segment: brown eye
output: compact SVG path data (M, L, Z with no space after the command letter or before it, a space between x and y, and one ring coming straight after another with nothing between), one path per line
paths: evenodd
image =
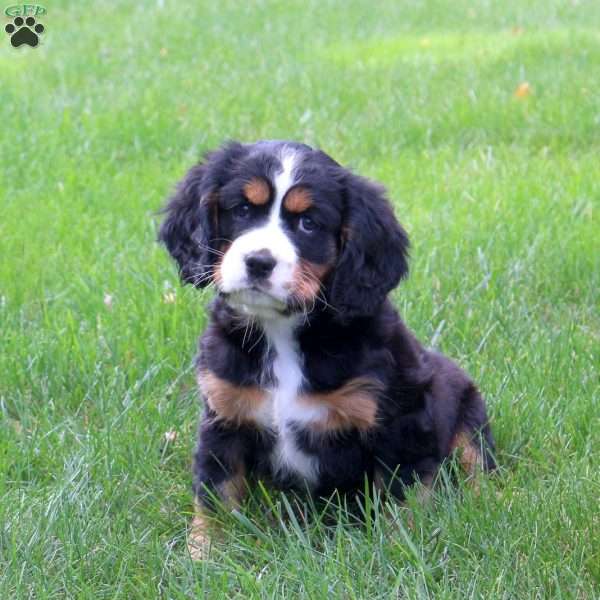
M245 218L249 215L250 211L250 207L247 202L242 204L239 204L232 209L233 215L238 218L242 218L241 219Z
M316 230L317 226L315 222L310 217L306 216L302 216L299 221L299 228L302 232L307 233L311 233Z

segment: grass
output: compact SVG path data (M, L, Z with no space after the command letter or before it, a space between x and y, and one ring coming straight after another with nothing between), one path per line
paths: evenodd
M0 243L0 597L5 598L405 598L592 598L600 595L599 356L599 242L593 212L599 204L600 98L600 8L596 2L545 0L394 2L196 2L48 2L42 47L13 49L5 37L0 52L2 186ZM411 528L404 508L375 505L374 516L358 527L341 508L335 522L324 521L318 511L293 510L294 499L259 492L244 512L230 517L209 563L191 564L184 544L191 511L190 460L198 414L191 363L208 296L179 287L173 266L155 240L157 210L175 182L202 152L226 139L293 138L319 145L343 163L384 182L413 241L411 278L392 295L408 324L423 339L458 359L479 382L488 399L502 469L496 478L482 481L480 494L442 484L430 508L416 506Z

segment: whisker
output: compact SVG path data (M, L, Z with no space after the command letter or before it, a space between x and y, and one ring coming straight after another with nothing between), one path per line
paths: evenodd
M212 253L218 256L224 256L225 253L221 251L201 243L197 241L195 241L195 243L199 248L211 253Z
M257 346L260 341L264 338L265 334L264 330L261 330L261 332L258 336L257 339L248 350L249 353Z
M211 238L211 241L216 242L226 242L231 244L232 243L234 242L231 239L222 237L221 237L217 238Z
M212 279L215 273L215 269L210 269L206 272L199 273L192 277L192 281L195 285L203 283ZM210 283L214 283L214 281L210 281Z
M249 327L251 332L252 323L252 319L248 319L246 322L246 326L245 328L241 346L244 348L249 329Z

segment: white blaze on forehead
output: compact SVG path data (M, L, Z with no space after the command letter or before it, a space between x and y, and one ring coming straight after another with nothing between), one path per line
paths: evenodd
M244 289L248 285L245 258L249 253L265 249L269 250L276 261L276 265L269 279L271 286L270 291L276 297L283 300L287 297L288 290L293 280L297 259L296 250L284 230L280 215L283 198L295 181L295 171L298 155L290 148L284 147L280 153L281 169L273 176L273 184L275 191L275 196L269 214L267 223L260 227L251 230L236 238L224 257L221 266L221 289L225 292L233 292Z
M274 187L276 193L270 215L270 221L279 220L281 211L281 207L283 199L288 190L294 185L295 179L296 154L285 147L281 154L282 170L274 177Z

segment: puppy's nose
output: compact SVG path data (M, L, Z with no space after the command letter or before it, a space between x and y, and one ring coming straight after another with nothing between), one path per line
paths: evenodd
M249 253L245 258L245 262L248 275L251 279L265 279L271 274L276 264L276 260L268 249L263 249L261 250Z

